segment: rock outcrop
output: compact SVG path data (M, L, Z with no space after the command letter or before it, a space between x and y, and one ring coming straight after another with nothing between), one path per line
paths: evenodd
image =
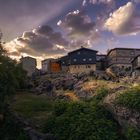
M120 125L123 128L127 128L128 126L133 127L137 129L140 129L140 113L135 110L131 109L130 109L126 107L121 106L115 103L116 98L118 97L120 93L118 92L114 92L113 90L113 93L108 95L105 98L103 102L103 104L108 111L111 112L114 117ZM125 90L123 88L119 88L121 89L117 91Z

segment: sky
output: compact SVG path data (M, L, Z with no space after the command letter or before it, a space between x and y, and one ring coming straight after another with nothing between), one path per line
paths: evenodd
M140 0L19 0L0 0L0 29L3 35L4 46L11 58L18 59L22 56L30 56L36 58L38 62L38 68L40 68L40 64L41 60L48 58L57 58L67 54L69 52L78 48L82 46L97 50L99 54L104 54L110 49L118 47L129 48L140 48Z

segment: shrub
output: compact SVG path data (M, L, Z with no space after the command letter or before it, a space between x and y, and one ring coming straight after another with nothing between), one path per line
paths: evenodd
M133 87L132 89L128 90L121 94L119 94L121 95L117 98L116 103L121 105L124 106L134 109L137 109L135 110L140 111L140 87Z
M89 103L85 102L78 102L66 104L64 101L64 105L62 102L60 106L58 107L61 112L60 114L56 114L56 112L55 111L54 115L50 117L44 126L43 132L48 133L52 133L56 135L59 140L106 140L118 140L119 138L117 132L117 126L116 122L112 119L110 114L103 108L99 106L94 106Z
M97 88L96 93L97 95L94 97L98 100L102 100L109 92L109 90L107 88L103 87L102 87L98 89Z
M140 131L135 129L136 128L127 128L125 132L126 138L129 140L139 140L140 138Z
M20 126L16 121L15 118L12 116L13 115L8 113L6 116L4 121L0 128L0 139L3 140L28 140L27 136L26 135L23 130L22 130Z
M64 101L56 101L56 103L54 105L54 113L56 116L60 116L61 115L66 111L68 104L68 102Z

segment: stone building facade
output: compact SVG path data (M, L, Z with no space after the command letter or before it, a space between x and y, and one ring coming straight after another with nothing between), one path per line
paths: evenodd
M99 55L98 56L97 51L82 47L81 48L68 53L67 55L62 57L58 59L49 59L42 61L42 69L47 71L48 72L60 72L79 73L88 73L91 71L104 71L110 69L114 72L121 76L121 75L124 76L130 75L132 72L132 61L136 56L140 55L140 49L128 48L115 48L108 51L107 55Z
M36 72L37 68L36 69L37 64L36 59L28 56L29 57L22 57L20 61L24 70L27 71L27 75L29 76L33 76L31 75Z
M140 55L139 55L135 57L132 62L132 67L133 73L131 74L135 77L140 76Z
M138 55L140 54L140 49L128 48L113 48L115 49L111 49L107 54L107 68L109 68L116 72L121 73L122 75L126 74L130 74L132 71L132 63L131 63L134 58Z
M76 50L69 53L68 54L67 56L63 57L61 58L63 59L60 59L63 69L65 69L68 71L66 72L73 73L89 73L91 71L96 71L96 55L97 51L82 47L81 48Z

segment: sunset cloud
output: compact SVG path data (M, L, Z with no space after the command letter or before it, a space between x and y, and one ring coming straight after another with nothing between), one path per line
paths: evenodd
M37 57L45 57L55 55L61 55L65 53L66 53L66 49L68 45L68 42L63 38L61 33L59 32L55 32L50 26L46 25L47 26L43 26L28 32L24 32L22 36L18 38L17 38L10 42L5 45L7 50L9 50L9 54L12 55L21 56L22 54L26 54Z
M115 11L111 14L110 13L110 17L106 20L105 24L105 28L110 31L114 33L114 34L121 35L136 35L139 31L140 33L140 14L136 12L135 6L132 2L128 2L127 4L121 7Z
M100 33L99 33L97 28L96 27L96 23L92 20L91 19L89 16L78 10L71 12L66 15L63 21L60 21L56 24L58 25L65 31L66 31L68 36L72 42L76 42L76 43L79 47L80 44L88 44L85 46L91 46L91 45L96 39L100 38ZM79 45L78 44L78 42L80 42ZM72 46L74 45L72 44L71 44ZM89 42L91 43L88 43Z

